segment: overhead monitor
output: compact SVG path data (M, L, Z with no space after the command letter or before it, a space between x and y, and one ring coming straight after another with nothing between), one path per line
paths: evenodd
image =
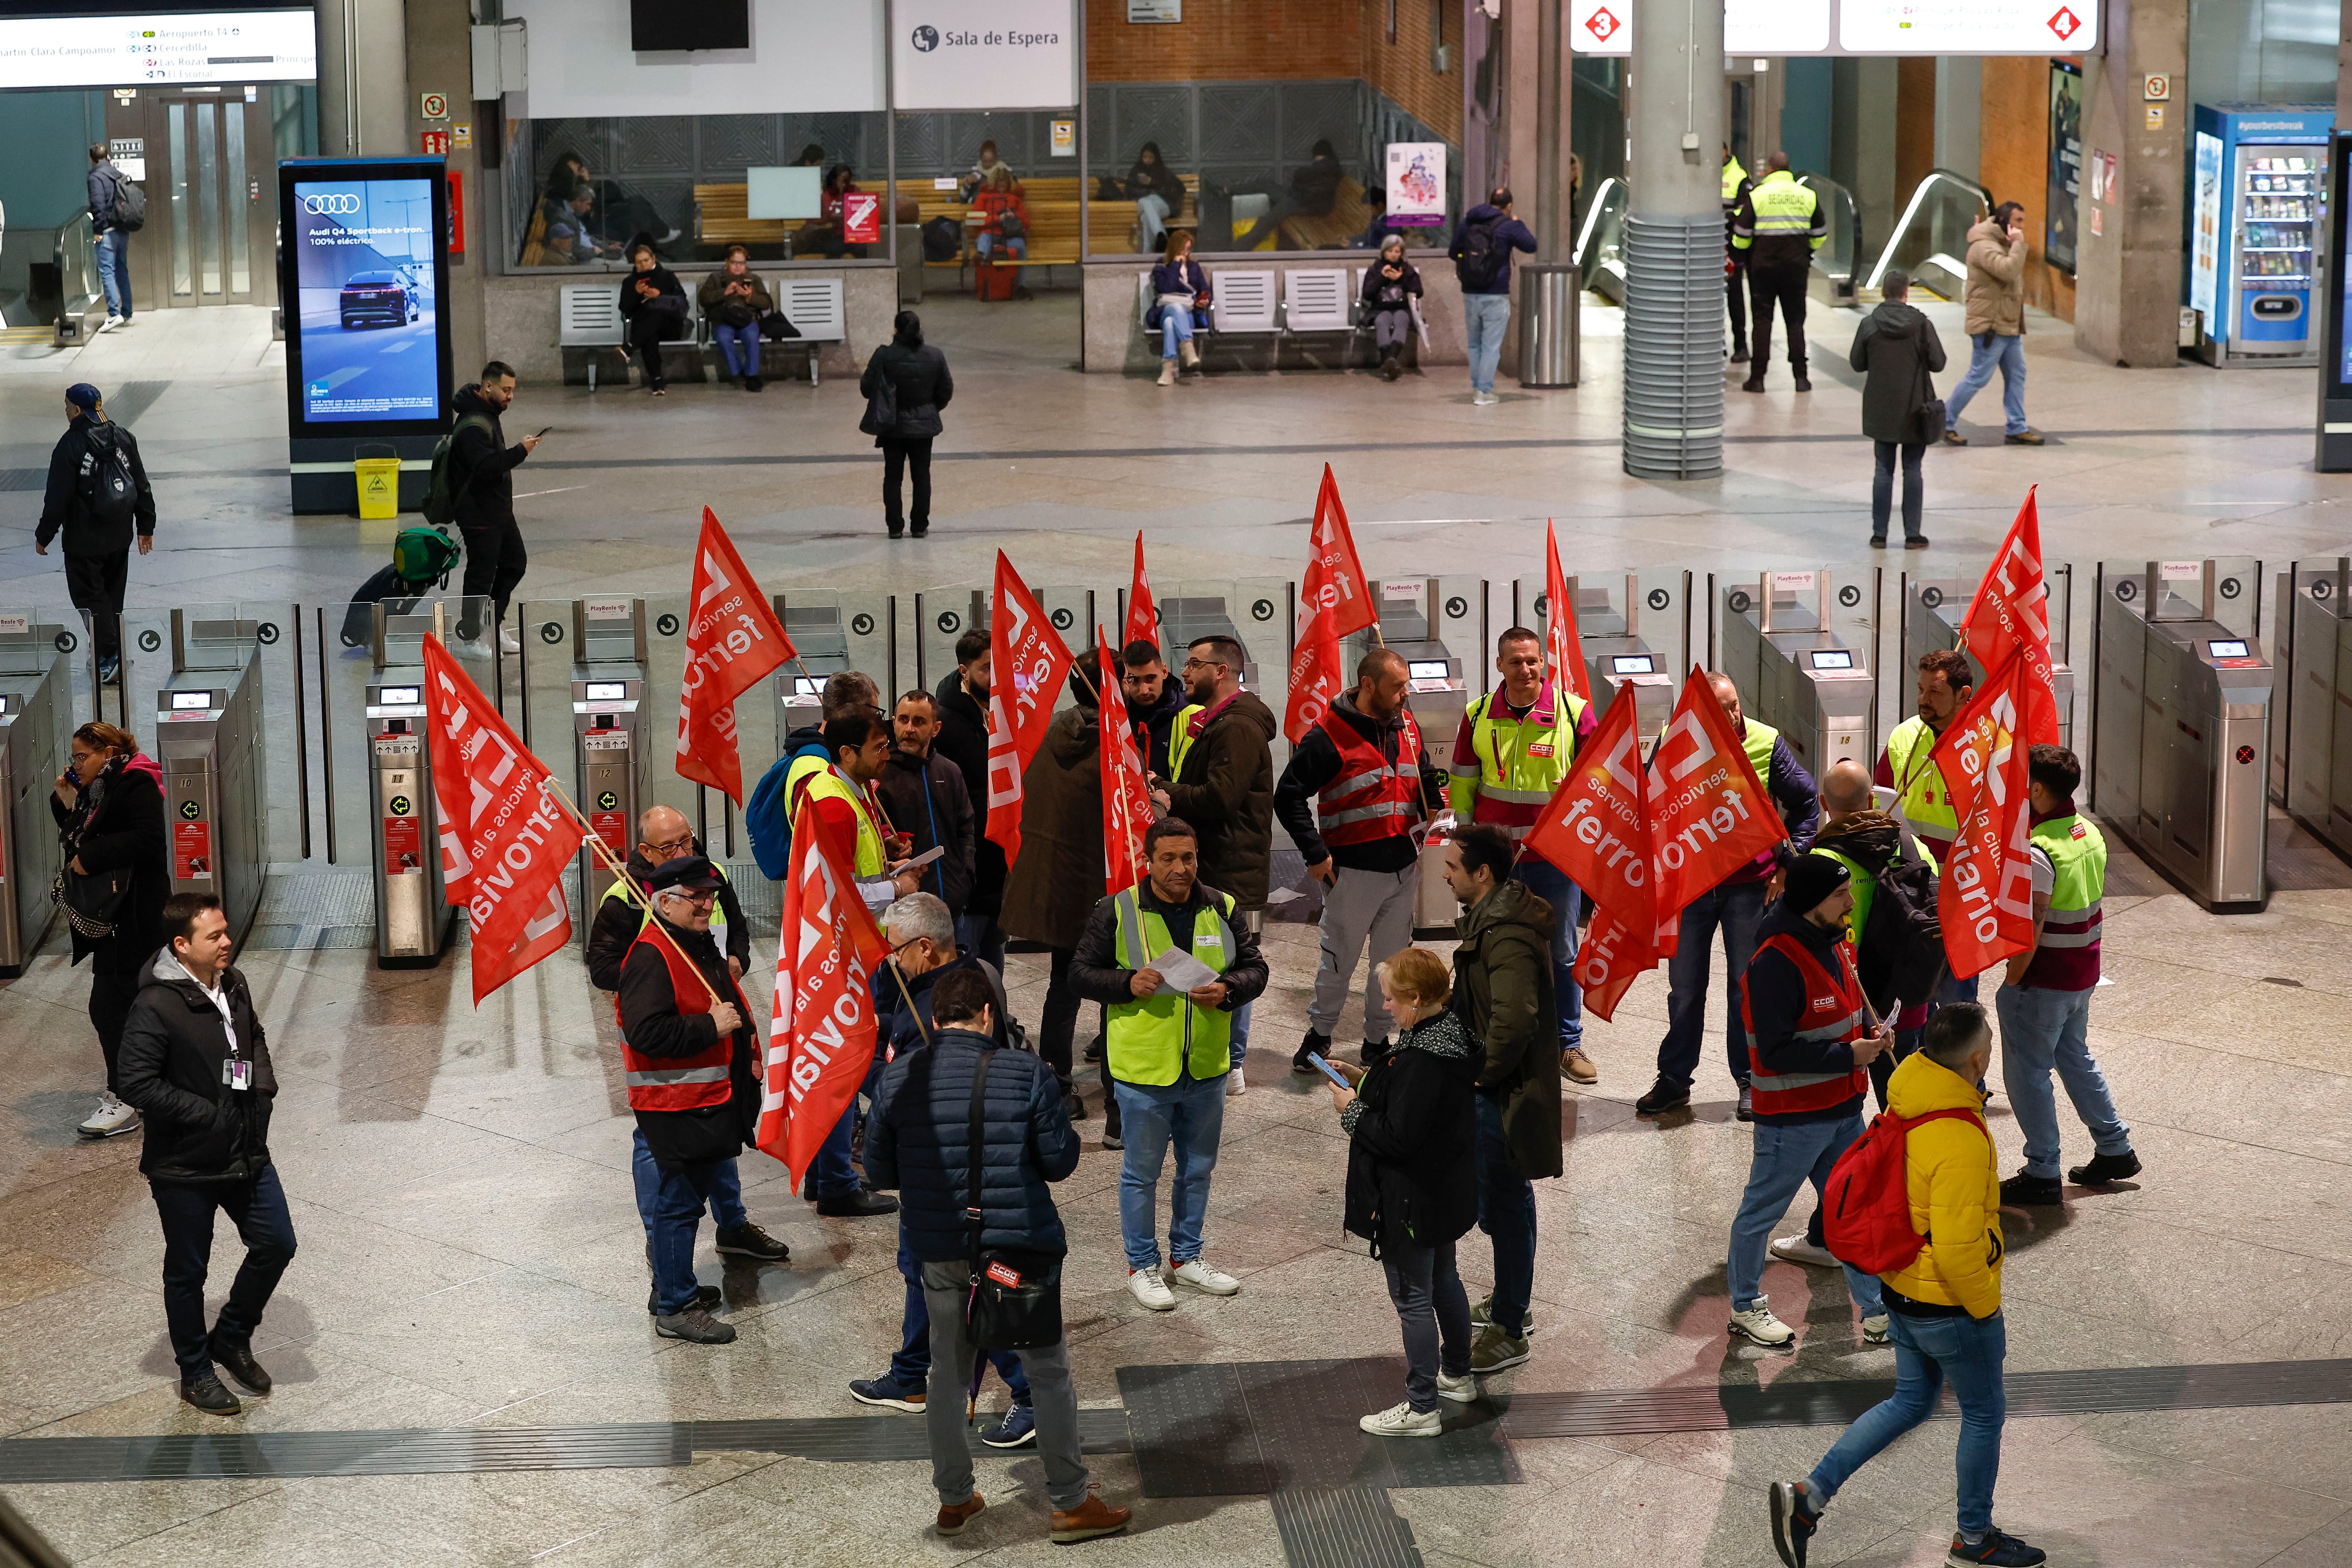
M751 0L629 0L632 51L741 50L751 47Z
M312 81L317 76L316 21L310 5L185 7L154 0L134 5L101 0L69 5L58 0L0 4L0 89Z
M279 212L286 215L282 258L290 433L294 438L425 434L446 429L451 365L448 330L439 304L446 293L447 188L440 159L303 160L279 163Z

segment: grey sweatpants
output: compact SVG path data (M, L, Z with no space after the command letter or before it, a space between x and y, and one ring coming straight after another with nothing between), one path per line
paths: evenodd
M1364 1040L1380 1040L1391 1031L1390 1015L1377 978L1377 966L1411 944L1420 868L1417 861L1401 872L1390 873L1336 867L1334 882L1327 887L1321 924L1321 953L1309 1014L1310 1028L1328 1038L1336 1026L1358 962L1370 941L1370 961L1366 964Z
M936 1490L943 1506L962 1504L973 1494L974 1471L966 1435L966 1408L974 1354L965 1335L964 1307L971 1277L968 1260L921 1263L922 1283L930 1321L932 1363L925 1409ZM1045 1467L1048 1500L1054 1509L1066 1511L1083 1506L1090 1476L1081 1458L1075 1387L1066 1339L1044 1349L1016 1351L1033 1391L1037 1449Z

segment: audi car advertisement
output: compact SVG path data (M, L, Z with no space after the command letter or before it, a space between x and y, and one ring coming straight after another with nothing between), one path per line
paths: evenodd
M296 424L323 434L331 431L385 433L442 424L447 389L446 345L437 307L445 263L446 199L437 162L310 161L283 166L289 227L287 265L292 275L286 297L299 303L288 312L289 366Z

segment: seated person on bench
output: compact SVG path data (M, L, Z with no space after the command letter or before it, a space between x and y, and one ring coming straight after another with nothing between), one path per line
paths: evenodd
M739 243L729 245L726 265L705 277L698 290L698 300L704 318L712 323L714 340L719 350L724 371L730 379L740 377L746 391L761 391L761 319L774 308L773 299L764 282L748 268L748 248Z
M983 267L990 263L999 250L1014 258L1026 260L1029 209L1009 166L1000 163L972 203L973 214L982 220L975 235L975 250ZM1008 296L1017 300L1034 298L1027 287L1016 284Z
M1162 335L1163 351L1160 385L1173 384L1179 372L1179 355L1185 368L1197 367L1200 357L1193 344L1195 309L1207 310L1211 302L1210 284L1202 267L1191 257L1192 236L1187 230L1172 231L1161 263L1153 269L1151 284Z
M640 240L629 251L635 271L623 282L619 307L628 324L629 342L639 357L646 388L653 396L667 395L660 345L664 340L675 341L683 336L688 311L688 300L680 281L659 260L651 243Z
M1184 207L1186 190L1181 177L1165 163L1157 141L1145 141L1122 187L1128 198L1137 201L1141 247L1147 251L1160 250L1165 243L1167 223Z

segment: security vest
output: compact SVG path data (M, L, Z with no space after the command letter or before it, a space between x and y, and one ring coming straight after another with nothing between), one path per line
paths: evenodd
M1864 1036L1866 1013L1852 945L1841 939L1836 945L1839 970L1833 977L1800 941L1787 932L1778 932L1759 945L1757 952L1778 951L1794 964L1806 987L1806 1003L1793 1038L1819 1043L1851 1041ZM1777 1073L1768 1071L1754 1042L1756 1027L1743 985L1741 1019L1749 1037L1751 1107L1758 1116L1827 1110L1869 1092L1868 1070L1858 1065L1845 1071Z
M1958 838L1959 823L1938 769L1930 758L1940 737L1916 716L1897 727L1888 737L1885 755L1897 791L1897 810L1915 833L1936 841L1938 847L1948 845Z
M1735 205L1738 198L1742 183L1748 180L1748 173L1735 156L1726 159L1721 171L1721 200L1727 211Z
M1770 780L1770 762L1774 747L1780 733L1777 729L1751 718L1744 718L1743 752L1754 771L1759 784L1769 791Z
M1167 1086L1177 1082L1181 1068L1202 1082L1219 1077L1230 1071L1231 1013L1220 1009L1199 1009L1184 995L1154 995L1110 1005L1107 1009L1107 1064L1113 1079L1145 1086ZM1125 968L1140 971L1172 945L1169 928L1159 912L1143 909L1135 885L1114 896L1117 949ZM1191 956L1221 975L1238 956L1239 947L1230 921L1235 904L1230 895L1213 893L1212 907L1195 913Z
M1806 252L1818 249L1826 238L1826 230L1820 221L1820 197L1809 187L1798 183L1789 170L1772 171L1753 185L1747 199L1753 216L1752 227L1735 226L1732 244L1735 250L1752 250L1758 241L1784 243L1768 244L1765 256L1774 260L1788 259L1793 247L1786 242L1804 239Z
M1196 738L1192 732L1192 725L1195 717L1213 711L1218 705L1189 704L1179 710L1171 724L1168 751L1167 778L1172 781L1181 775L1184 760Z
M714 899L710 934L722 956L726 954L728 927L724 914L724 904ZM603 895L606 902L617 901L626 904L635 904L635 900L627 881L616 877ZM650 907L641 907L640 933L655 916ZM724 867L714 861L711 867L724 883L730 880Z
M1404 714L1394 762L1388 760L1380 746L1335 711L1328 708L1318 724L1339 754L1339 771L1318 795L1318 829L1327 845L1345 846L1408 834L1421 815L1423 795L1420 778L1421 737L1410 712Z
M2029 987L2065 990L2088 990L2098 983L2104 887L2108 853L2103 835L2094 823L2079 815L2068 814L2045 821L2031 828L2031 838L2049 858L2055 876L2039 946L2021 983Z
M1473 701L1467 712L1475 764L1454 764L1452 798L1456 816L1501 827L1516 841L1524 838L1574 763L1577 730L1587 706L1572 693L1560 690L1548 679L1524 719L1495 713L1499 694L1489 693Z
M669 1112L706 1109L725 1103L731 1097L730 1076L735 1044L732 1034L719 1034L710 1047L688 1058L642 1056L630 1046L624 1027L622 1047L628 1103L634 1111ZM638 946L651 941L667 966L677 1012L683 1017L709 1013L712 1001L702 973L688 965L675 943L649 935L649 926L641 928L624 958L624 967ZM730 979L730 998L742 1018L751 1019L752 1013L740 989ZM616 1024L621 1018L618 994L614 1000Z
M862 879L882 876L887 870L887 846L879 822L876 820L874 805L866 791L842 774L836 766L814 758L801 758L787 773L787 799L796 815L802 794L812 800L842 799L851 803L856 821L853 874Z

